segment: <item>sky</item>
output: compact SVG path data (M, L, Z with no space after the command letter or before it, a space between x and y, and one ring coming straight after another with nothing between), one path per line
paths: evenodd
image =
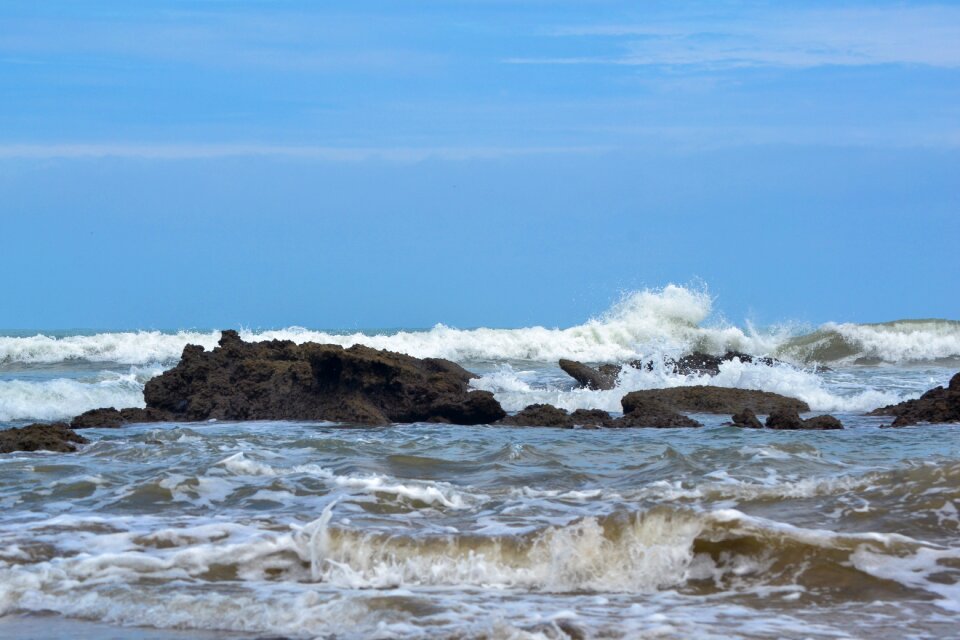
M641 2L538 0L328 2L207 0L44 2L7 0L0 13L0 329L284 327L334 328L571 326L598 314L626 292L674 283L709 287L719 313L732 322L882 321L908 317L960 317L960 2Z

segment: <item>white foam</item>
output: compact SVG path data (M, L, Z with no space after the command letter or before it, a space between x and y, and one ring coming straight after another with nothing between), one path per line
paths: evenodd
M43 381L17 380L0 381L0 421L21 420L55 420L66 419L92 409L103 407L125 408L145 406L143 395L143 383L151 375L142 373L116 374L107 372L99 380L88 382L64 378Z
M532 403L548 403L567 410L584 409L602 409L608 411L622 411L621 398L629 391L703 385L762 390L800 399L808 403L813 411L864 411L901 401L903 396L894 392L868 388L853 394L845 394L831 388L823 376L814 372L784 364L771 366L734 359L721 364L717 376L677 374L660 365L650 370L624 367L614 389L603 391L584 389L564 389L550 386L534 388L507 369L502 369L493 375L487 375L470 382L476 388L492 391L507 411L517 411Z

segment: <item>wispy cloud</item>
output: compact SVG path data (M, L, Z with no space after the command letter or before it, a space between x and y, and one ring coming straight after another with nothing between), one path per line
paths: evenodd
M548 33L553 37L607 39L616 47L609 55L583 55L509 58L506 62L517 64L580 64L698 66L718 68L767 66L772 67L805 68L824 66L855 66L895 64L953 68L960 67L960 7L922 6L914 7L828 9L815 11L782 10L746 13L732 17L673 20L668 23L649 22L569 26L553 29Z
M515 156L599 153L608 148L599 146L513 147L345 147L236 144L144 144L85 143L81 144L0 144L0 159L65 159L110 158L158 160L218 159L236 157L268 157L297 158L336 162L360 162L374 160L401 163L418 162L431 159L450 160L495 159Z

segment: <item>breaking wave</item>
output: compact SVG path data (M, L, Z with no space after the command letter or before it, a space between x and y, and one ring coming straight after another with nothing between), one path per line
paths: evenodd
M421 357L440 357L462 362L474 360L522 360L548 362L569 358L590 362L624 361L657 353L742 351L757 355L775 354L798 362L877 361L898 363L960 357L960 322L940 320L902 321L873 325L828 323L814 333L797 337L794 328L786 326L760 331L749 325L744 329L721 322L710 322L713 301L708 292L670 284L662 289L638 291L626 296L600 316L568 329L532 327L517 329L458 329L439 324L429 330L386 333L347 333L318 331L297 327L264 331L242 330L241 335L247 341L285 339L300 343L309 341L344 345L362 344ZM138 364L177 361L185 344L199 344L209 349L216 345L220 332L181 331L174 333L138 331L56 337L39 334L27 337L0 337L0 365L15 363L50 363L76 360Z

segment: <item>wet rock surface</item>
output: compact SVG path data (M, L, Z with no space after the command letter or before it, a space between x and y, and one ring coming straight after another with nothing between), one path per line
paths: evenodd
M469 390L468 383L475 376L453 362L440 359L422 359L358 345L345 349L337 345L307 343L298 345L291 341L243 342L235 331L223 331L218 347L208 352L198 345L187 345L178 365L145 383L144 395L148 407L184 421L217 420L322 420L375 425L410 422L444 422L467 425L491 423L507 415L490 392Z
M811 410L804 401L770 392L743 389L707 386L692 386L636 391L626 394L622 400L625 414L633 411L635 406L650 400L654 400L676 412L733 414L748 409L756 413L769 414L778 410L789 410L804 412Z
M843 427L840 421L833 416L825 415L818 416L805 420L801 418L797 412L789 409L783 409L772 412L767 418L766 425L767 429L785 430L827 430L842 429Z
M621 400L625 415L615 421L613 427L645 427L662 428L685 427L701 427L702 424L678 412L655 397L635 397L628 400L629 394Z
M559 367L578 382L580 387L595 390L609 390L614 388L621 368L617 365L602 365L597 368L592 367L580 362L561 358L559 362Z
M868 414L876 416L893 416L894 420L890 426L897 427L908 426L923 423L960 423L960 373L956 373L951 379L947 387L938 386L924 393L920 398L876 409Z
M52 423L48 424L33 424L18 428L13 428L0 430L0 453L9 453L17 451L35 451L72 452L76 451L76 444L85 444L87 440L72 430L64 423Z
M748 409L744 409L744 410L732 416L732 425L743 428L763 429L764 425L763 424L752 410Z

